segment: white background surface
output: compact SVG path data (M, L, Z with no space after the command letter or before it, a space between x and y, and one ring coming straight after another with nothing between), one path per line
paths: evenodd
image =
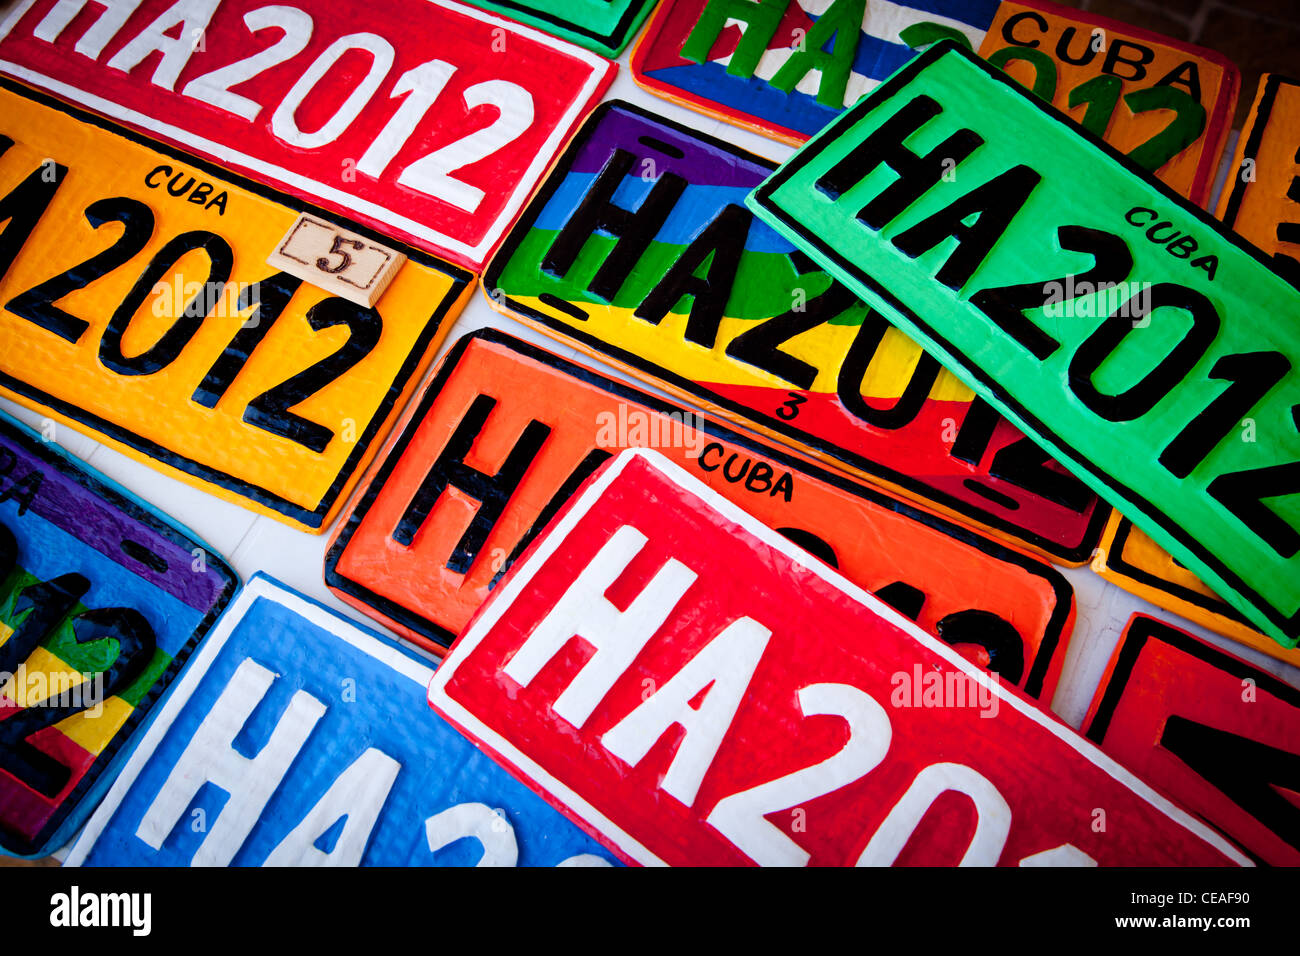
M336 599L324 586L322 574L324 551L332 526L319 535L300 532L163 475L59 423L53 436L60 445L187 527L228 560L243 580L260 570L364 624L389 634L385 628ZM1144 612L1180 626L1300 687L1300 671L1162 610L1116 587L1085 568L1061 569L1076 590L1077 616L1061 679L1051 709L1077 729L1126 622L1133 612ZM619 59L620 69L605 99L623 99L780 163L793 152L793 148L666 102L638 88L631 79L626 51ZM480 290L453 326L439 353L439 358L462 333L492 325L580 363L597 365L575 351L491 310ZM45 418L1 397L1 409L39 430ZM598 365L602 372L615 378L629 378L612 369ZM645 391L658 391L638 382Z

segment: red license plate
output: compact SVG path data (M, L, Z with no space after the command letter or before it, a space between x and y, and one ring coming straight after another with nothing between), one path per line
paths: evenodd
M311 0L283 6L248 0L177 4L169 0L99 4L28 0L0 20L0 70L133 126L476 270L480 269L573 129L609 84L617 67L592 53L511 21L451 2L392 0L384 4Z
M440 667L430 685L430 703L541 793L631 861L652 864L1174 864L1204 865L1249 862L1227 842L1150 789L1064 725L1039 711L881 602L815 560L654 451L625 451L590 482L511 571Z
M1300 690L1187 633L1144 615L1133 615L1097 691L1085 724L1088 737L1155 787L1224 831L1259 859L1277 866L1300 866L1300 814L1295 801L1300 784Z
M441 654L463 629L506 571L598 465L624 447L653 446L757 518L825 561L1027 695L1050 705L1062 669L1074 614L1072 590L1062 574L1044 563L859 483L838 476L496 331L488 329L463 336L453 345L369 484L335 532L325 559L324 581L336 595L425 649Z

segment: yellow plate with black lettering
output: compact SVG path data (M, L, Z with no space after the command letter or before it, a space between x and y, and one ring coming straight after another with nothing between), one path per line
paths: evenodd
M365 229L152 142L5 80L0 92L0 393L67 423L163 471L262 513L317 533L325 528L376 450L469 293L471 274L416 250L383 240ZM408 259L374 308L356 305L265 264L268 256L304 210L390 247Z

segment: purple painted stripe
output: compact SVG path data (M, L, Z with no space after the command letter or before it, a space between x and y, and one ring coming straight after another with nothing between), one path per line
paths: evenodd
M775 166L742 158L729 151L622 109L615 106L606 113L595 128L588 133L570 169L579 172L594 173L603 168L613 149L620 148L632 152L640 159L653 158L655 165L655 175L672 172L695 184L752 188L768 177ZM677 148L685 155L677 158L638 142L641 136L648 136Z
M214 605L225 583L223 577L208 567L202 572L193 571L191 549L200 545L185 536L179 536L188 545L182 548L102 496L107 487L85 469L77 469L84 486L54 464L59 457L6 430L0 432L0 456L11 453L16 461L7 475L0 476L0 490L5 490L34 470L43 474L37 494L29 509L118 564L146 583L161 590L197 610L205 612ZM160 573L123 551L120 546L125 539L147 548L166 562L166 570ZM21 528L13 528L14 534L21 534Z

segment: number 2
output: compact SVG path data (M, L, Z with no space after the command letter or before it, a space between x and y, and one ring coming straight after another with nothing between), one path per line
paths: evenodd
M497 108L498 116L492 123L431 152L407 166L398 176L397 184L411 187L468 212L474 212L485 197L484 191L453 177L451 173L477 162L510 144L531 126L534 116L532 94L515 84L499 79L471 85L462 95L470 111L488 104ZM372 142L355 168L362 173L378 178L406 143L420 122L442 93L457 67L442 60L431 60L408 71L395 82L392 97L408 97Z
M297 55L307 46L313 31L313 19L303 11L287 6L269 6L250 11L244 15L244 22L252 33L278 27L284 34L272 45L250 56L195 78L184 87L182 94L233 113L248 121L254 120L262 109L262 104L231 91L231 87L241 84Z
M874 770L885 757L893 735L887 713L870 695L848 684L821 683L800 688L797 697L804 716L838 716L849 723L849 739L840 750L823 761L720 800L705 820L754 861L762 866L804 866L811 855L765 816L801 804L850 784Z
M317 453L323 452L335 434L332 429L294 414L291 409L346 373L373 350L382 332L382 321L375 309L363 308L340 298L330 298L317 303L307 311L307 321L316 332L343 323L350 331L348 339L334 352L276 386L251 400L245 410L242 420L254 426L289 439Z

